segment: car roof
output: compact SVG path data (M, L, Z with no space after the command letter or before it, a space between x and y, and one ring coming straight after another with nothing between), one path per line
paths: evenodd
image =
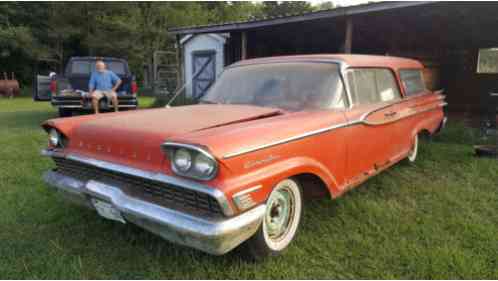
M121 61L125 61L124 59L113 57L107 57L85 56L74 56L69 59L71 60L112 60Z
M239 66L264 63L295 62L300 62L307 61L312 62L323 61L338 62L343 63L350 67L385 67L395 69L416 69L423 68L423 66L419 61L412 59L390 56L368 55L346 54L316 54L312 55L301 55L283 56L267 57L263 58L249 59L237 62L232 66Z

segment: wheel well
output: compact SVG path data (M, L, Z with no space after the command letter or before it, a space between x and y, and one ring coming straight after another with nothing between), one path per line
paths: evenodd
M331 195L329 190L327 186L323 180L318 176L314 174L309 173L305 173L294 176L298 181L301 185L304 197L308 199L315 198L322 198Z
M419 135L420 139L425 140L430 140L431 138L431 134L429 130L425 129L421 129L418 133L418 137Z

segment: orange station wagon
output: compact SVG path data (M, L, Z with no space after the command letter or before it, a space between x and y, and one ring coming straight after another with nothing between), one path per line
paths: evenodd
M49 134L49 146L42 153L55 161L56 168L44 174L45 181L72 200L94 209L103 217L124 223L134 223L170 241L198 249L211 254L222 255L242 244L248 256L256 259L281 253L293 240L299 227L304 200L316 196L335 198L401 160L416 161L419 135L435 133L445 126L446 119L442 109L446 105L443 94L425 89L422 73L423 66L416 60L392 57L357 55L306 55L255 59L242 61L228 67L197 105L184 106L48 120L42 126Z

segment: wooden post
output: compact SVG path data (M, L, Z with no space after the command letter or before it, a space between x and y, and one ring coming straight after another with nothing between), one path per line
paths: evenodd
M351 53L352 51L352 46L353 28L353 22L351 17L348 17L346 21L345 39L344 44L344 52L347 53Z
M241 34L241 60L243 60L247 59L247 35L245 31L244 30Z
M176 35L176 50L177 70L177 83L176 88L180 87L182 83L182 78L183 74L182 67L182 47L180 43L180 36L178 35Z

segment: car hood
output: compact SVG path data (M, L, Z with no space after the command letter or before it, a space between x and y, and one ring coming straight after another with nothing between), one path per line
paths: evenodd
M45 122L44 127L51 126L57 128L70 139L68 150L100 159L123 163L134 166L138 163L144 168L156 168L164 158L160 150L160 145L166 140L180 137L186 134L213 128L270 117L282 114L278 109L239 105L195 105L189 106L133 111L118 113L111 113L63 119L55 119Z
M265 119L256 119L241 123L228 124L224 126L186 133L178 137L169 139L174 142L184 143L208 147L211 153L222 162L233 157L247 153L275 145L303 138L310 135L319 134L336 127L340 127L348 123L347 122L344 112L331 110L318 110L314 111L287 112L284 114Z

